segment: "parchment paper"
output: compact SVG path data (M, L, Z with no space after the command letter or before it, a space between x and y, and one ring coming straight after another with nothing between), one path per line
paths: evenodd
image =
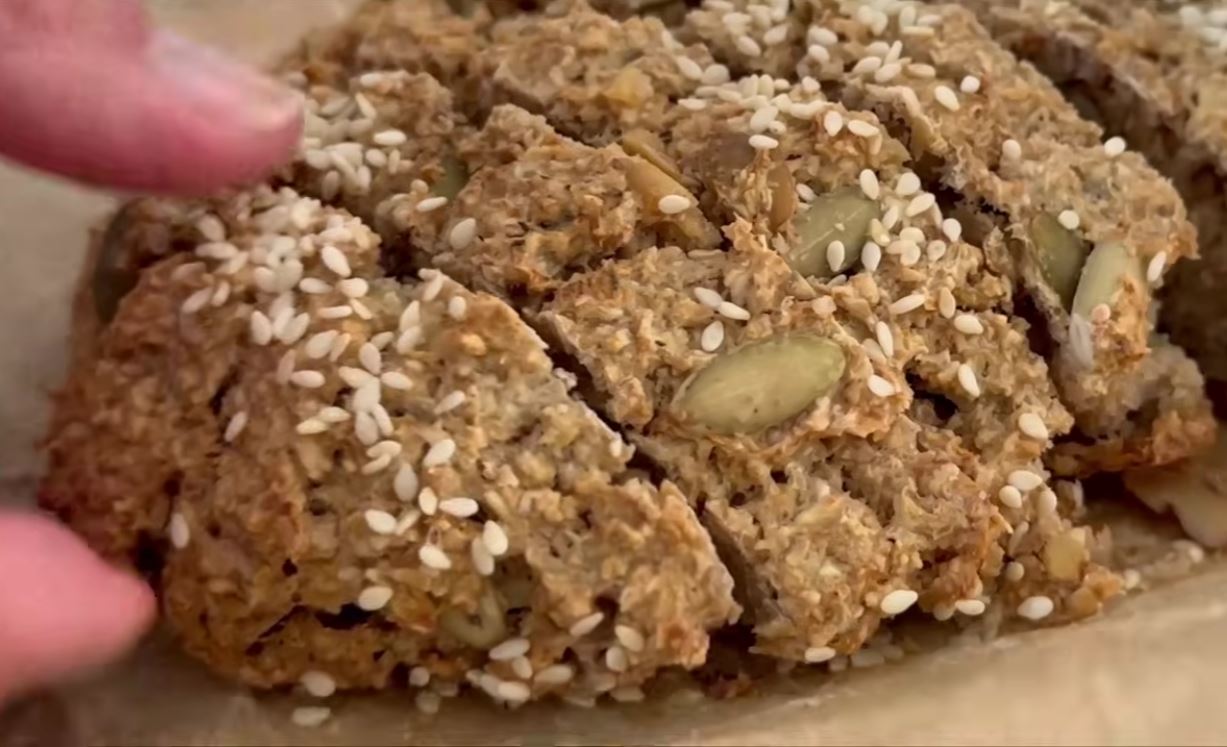
M1026 744L1211 744L1227 742L1227 565L1213 564L1200 576L1123 601L1106 615L1087 624L1006 637L987 644L965 644L876 669L831 677L816 675L775 683L754 697L716 703L679 694L665 700L588 710L542 704L508 714L476 699L449 701L434 719L418 714L406 692L333 698L334 719L316 731L291 727L287 715L302 697L251 693L215 678L158 634L125 662L82 683L17 704L0 717L0 745L409 744L473 743L528 744L612 743L737 744L959 743ZM43 430L47 393L62 377L69 297L83 254L87 227L107 212L114 198L0 166L0 240L5 261L0 276L0 442L0 500L29 501L40 466L33 445ZM342 17L354 0L161 0L151 5L160 20L191 36L218 44L250 60L265 60L290 45L306 28Z

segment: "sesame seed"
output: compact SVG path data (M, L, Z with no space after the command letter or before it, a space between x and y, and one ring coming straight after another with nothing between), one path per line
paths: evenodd
M718 309L724 302L723 297L717 291L702 287L695 287L692 292L696 300L703 305L714 310Z
M293 348L286 351L279 360L275 376L277 382L283 384L288 384L294 371L296 360L296 352Z
M955 602L955 609L962 614L973 617L983 614L986 610L986 606L984 602L978 599L963 599Z
M369 383L374 378L372 374L365 370L346 366L342 366L337 369L338 375L345 384L351 388L357 389Z
M381 609L388 604L392 597L393 591L390 587L378 585L365 588L359 594L355 602L359 608L366 611L376 611Z
M391 389L403 391L410 390L413 385L412 381L404 374L400 372L387 372L380 375L380 380L383 385Z
M492 575L495 569L495 559L480 537L474 537L470 544L470 555L473 566L479 575L488 577Z
M319 295L327 293L332 290L332 286L326 282L317 278L304 278L299 283L299 290L305 293L313 295ZM261 270L266 268L257 268Z
M240 411L230 418L224 431L223 436L224 442L230 443L236 440L244 430L248 422L248 415L246 411Z
M456 452L456 445L453 439L445 438L438 441L431 446L423 458L422 463L423 468L428 469L435 467L444 465L450 462Z
M754 113L749 121L749 127L754 132L764 132L777 118L780 110L774 106L766 106Z
M845 124L843 116L839 111L833 110L828 110L823 118L823 126L828 135L834 137L842 130Z
M441 196L437 196L424 199L417 203L415 209L419 213L427 213L432 212L445 206L449 201L447 197Z
M316 435L328 431L328 424L316 418L308 418L298 423L296 427L296 432L300 435Z
M407 142L407 135L403 131L395 129L389 129L377 133L372 136L372 141L377 145L384 147L393 147L401 145Z
M708 107L708 103L702 99L690 98L683 98L678 101L678 104L683 108L693 112L702 111Z
M974 76L968 75L963 78L960 84L960 89L963 93L970 94L975 94L980 90L981 84L980 79Z
M859 179L859 183L862 190L866 197L873 200L877 200L880 196L880 185L876 174L870 169L865 169L860 172Z
M934 90L934 95L937 102L945 108L951 111L958 111L961 107L956 93L951 89L944 85L939 85Z
M395 338L395 333L390 331L385 331L373 335L370 339L371 344L375 346L377 350L383 351Z
M434 490L429 487L425 487L420 490L417 497L419 509L428 516L434 516L437 512L439 500Z
M516 677L526 680L530 680L533 675L533 668L531 663L527 657L521 656L511 661L511 668Z
M761 46L753 39L746 35L741 35L736 38L735 45L738 51L749 57L757 57L761 56L762 52Z
M369 291L369 283L365 279L359 278L348 278L337 283L337 288L346 298L355 299L366 296Z
M571 666L563 664L557 664L546 668L536 673L533 678L534 684L548 686L564 685L570 682L574 676L574 671Z
M421 327L411 327L403 332L397 339L395 346L397 353L402 354L406 354L415 348L421 341L423 333Z
M382 368L382 359L380 351L372 343L368 342L362 345L359 349L359 361L368 372L373 375L380 375Z
M398 470L393 483L394 492L397 498L403 502L408 502L412 501L417 497L419 485L418 477L412 466L406 463L402 463Z
M947 218L942 221L941 228L943 234L951 243L956 243L960 240L962 233L962 226L960 221L954 218Z
M831 54L827 48L818 44L811 44L807 49L807 56L811 59L821 64L829 63L831 59Z
M272 338L272 326L268 317L260 310L253 311L249 320L250 337L255 345L264 346L268 345Z
M425 687L431 681L431 671L422 666L416 666L411 669L409 674L408 681L409 685L413 687Z
M841 241L833 241L828 246L826 252L826 256L828 264L832 271L838 272L843 267L846 257L846 253L844 245Z
M364 475L372 475L383 471L391 464L392 457L385 454L375 458L363 465L360 471Z
M749 311L740 306L728 301L723 301L716 310L720 315L733 320L742 321L750 320L751 316Z
M963 313L955 317L953 321L953 325L957 331L965 335L973 336L980 335L985 331L982 323L975 315Z
M936 69L931 65L924 63L912 63L907 66L906 71L911 76L924 79L933 79L936 75Z
M457 295L452 297L448 301L447 307L448 315L453 319L459 321L465 319L467 312L467 300L462 296Z
M465 497L457 497L443 500L439 505L439 510L448 515L459 518L467 518L473 516L479 512L479 505L474 499Z
M316 670L310 670L305 672L300 676L299 683L309 695L318 698L328 698L336 692L336 682L332 676L324 672Z
M642 633L636 629L629 626L621 625L616 625L614 629L615 636L621 645L630 652L639 652L643 651L646 645L646 640Z
M674 215L682 213L691 208L692 204L688 197L681 195L671 194L660 198L658 202L658 208L660 212L666 215Z
M755 134L750 137L748 142L751 147L757 150L763 151L776 149L780 144L778 140L767 135L759 134Z
M362 303L359 300L355 299L350 301L350 306L354 314L356 314L360 319L369 320L373 318L373 314L366 305Z
M185 299L181 306L181 310L184 314L189 315L196 313L206 306L210 301L214 292L212 287L207 287L194 292Z
M854 75L865 75L875 73L883 64L880 58L871 56L862 58L854 65L850 72Z
M941 316L948 319L953 318L956 312L956 300L950 290L946 288L939 289L938 300L938 308Z
M351 417L350 413L341 408L333 406L329 406L321 409L316 418L325 423L332 424L340 423L348 421Z
M957 370L957 378L960 385L968 395L974 398L978 398L981 393L981 389L975 373L967 363L961 363Z
M364 512L364 518L371 531L377 534L385 535L389 535L395 532L397 525L397 519L391 514L385 511L374 509L369 509Z
M1104 153L1110 158L1114 158L1124 153L1127 147L1124 139L1120 137L1110 137L1104 144Z
M1021 492L1025 493L1040 487L1044 481L1042 477L1033 471L1025 470L1015 470L1009 474L1007 479L1008 483L1016 488Z
M488 653L489 659L497 662L508 661L526 655L530 649L530 641L521 637L506 640L490 649Z
M346 318L353 314L353 308L347 304L342 306L336 306L321 308L316 313L321 319L330 320L334 320Z
M893 334L889 326L882 321L878 321L875 325L875 334L879 345L883 353L887 357L893 357L895 351Z
M713 86L718 86L729 82L731 76L728 67L722 64L712 64L703 70L702 84Z
M1014 485L1005 485L998 491L998 498L1001 503L1008 508L1017 509L1021 508L1023 504L1023 500L1021 492Z
M301 706L293 709L291 713L291 722L295 725L304 728L314 728L319 726L326 722L331 716L332 712L330 708L322 706Z
M834 658L838 654L833 648L826 646L810 647L806 649L803 655L804 661L810 664L817 664L827 662Z
M606 667L611 671L619 673L624 672L629 668L629 662L626 650L619 645L614 645L606 650L604 659Z
M299 341L305 334L310 324L311 320L310 315L306 313L301 313L294 317L286 324L282 327L277 336L280 342L288 345L292 345Z
M380 403L382 394L381 390L380 381L376 378L372 377L356 389L351 399L351 408L356 412L362 412L369 411L374 407Z
M502 557L509 549L509 538L501 526L496 521L487 521L483 527L482 539L484 544L494 557Z
M897 179L894 191L900 197L908 197L914 194L920 190L921 184L920 180L916 174L912 172L906 172Z
M1152 286L1160 283L1168 260L1168 252L1160 250L1148 263L1146 276L1148 281Z
M345 254L336 247L332 245L325 245L320 253L320 258L324 265L335 274L343 278L347 278L353 273Z
M1016 583L1022 580L1025 574L1025 567L1020 563L1016 561L1010 561L1005 567L1003 574L1007 580Z
M922 214L932 208L936 203L936 197L930 193L921 193L915 197L910 201L905 209L905 216L912 217Z
M902 71L902 65L897 62L889 62L880 67L873 75L875 83L887 83L897 77Z
M465 403L467 396L463 391L456 390L449 393L442 398L436 405L434 409L435 414L444 414L456 409Z
M171 514L167 527L167 533L173 547L180 550L186 548L190 542L191 531L185 516L179 512L175 512Z
M716 320L705 327L700 336L700 346L703 351L708 352L714 352L722 346L725 336L725 329L722 321Z
M521 682L507 681L500 681L497 686L496 693L496 698L512 703L522 703L527 701L531 695L531 691L529 687Z
M876 126L866 121L854 119L847 123L847 129L854 135L864 138L870 138L878 136L880 133Z
M474 218L469 217L461 220L453 226L449 234L449 243L452 249L459 251L468 247L476 239L477 224Z
M422 563L428 567L437 570L448 570L452 567L452 563L450 559L442 549L435 545L427 543L423 545L419 550L418 556Z
M355 435L362 444L370 446L376 443L379 438L378 428L373 417L367 412L363 411L357 413L354 419L354 429Z
M920 293L914 293L899 299L889 305L888 310L894 315L900 315L905 314L920 308L925 304L925 296Z
M1046 442L1049 438L1049 432L1043 420L1037 415L1033 413L1028 412L1020 415L1018 419L1018 425L1021 432L1025 435L1037 441Z
M869 389L876 397L886 398L894 395L897 391L895 386L889 381L877 374L873 374L869 376L867 383Z
M912 606L918 599L918 593L909 589L898 589L890 592L884 596L879 605L879 608L883 614L893 616L901 614Z
M1035 504L1038 512L1042 514L1052 514L1057 510L1059 501L1055 492L1049 488L1045 487L1035 496Z
M1080 217L1074 210L1063 210L1058 216L1058 222L1068 230L1072 231L1078 229L1080 225Z
M1008 139L1003 143L1002 150L1002 155L1005 160L1014 161L1019 160L1022 156L1022 151L1021 144L1016 140L1012 139Z
M1022 617L1032 621L1039 621L1049 616L1053 611L1055 606L1053 600L1046 596L1032 596L1024 600L1017 608L1017 613Z

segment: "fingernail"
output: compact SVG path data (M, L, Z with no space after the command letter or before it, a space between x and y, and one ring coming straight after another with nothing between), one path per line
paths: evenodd
M230 59L223 53L164 30L156 31L148 49L148 60L157 74L173 86L177 95L187 104L218 118L238 119L250 127L260 130L277 130L285 127L301 115L302 100L299 94L245 65Z

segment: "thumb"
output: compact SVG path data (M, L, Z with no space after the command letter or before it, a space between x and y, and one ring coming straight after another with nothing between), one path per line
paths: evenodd
M73 673L101 665L131 646L152 621L155 609L152 594L139 580L109 567L85 547L70 531L54 522L31 514L0 511L0 701L24 690L53 682Z
M0 8L0 27L6 31L0 53L0 96L5 114L0 119L0 151L23 163L91 183L138 191L194 193L260 177L290 156L301 128L299 95L214 51L164 31L149 31L137 6L129 0L95 0L85 3L51 0L27 4L19 0L7 10Z

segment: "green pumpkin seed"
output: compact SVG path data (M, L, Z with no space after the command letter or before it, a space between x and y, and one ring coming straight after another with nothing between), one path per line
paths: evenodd
M453 156L445 156L442 163L444 172L442 176L432 187L432 196L445 197L453 201L469 180L469 173L464 162Z
M807 334L791 334L756 342L719 357L691 377L682 388L674 407L686 418L722 434L753 433L780 424L800 414L830 392L843 376L847 364L841 347L829 339Z
M819 196L794 222L798 237L798 244L787 258L793 269L805 276L831 277L847 269L859 261L862 248L868 236L870 223L882 216L879 203L864 196L859 188L851 187ZM845 249L845 259L839 268L828 267L827 248L834 241L841 241Z
M1064 308L1069 309L1073 301L1081 272L1090 250L1086 242L1060 224L1056 218L1048 214L1041 214L1031 221L1030 237L1035 247L1044 277L1060 298Z
M1109 243L1097 245L1088 256L1072 303L1071 312L1084 318L1090 319L1092 310L1101 304L1110 304L1120 288L1131 278L1134 283L1144 287L1143 272L1139 261L1130 255L1128 249L1122 244Z

